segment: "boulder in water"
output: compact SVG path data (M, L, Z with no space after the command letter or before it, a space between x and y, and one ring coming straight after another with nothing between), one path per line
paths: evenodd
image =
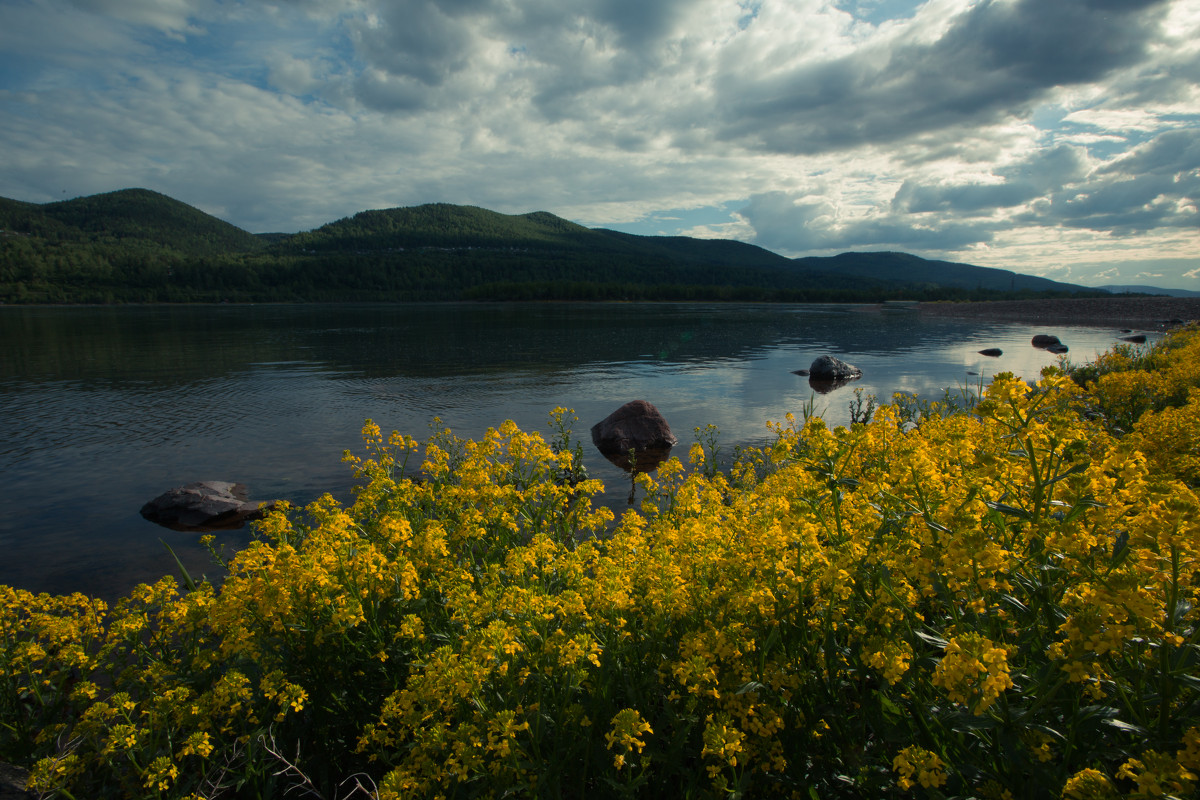
M619 463L625 468L648 472L647 465L657 466L677 441L664 417L651 403L643 400L636 400L623 405L591 429L593 442L599 451L615 463ZM624 467L631 451L636 453L636 461Z
M821 381L833 381L848 380L861 377L862 373L860 369L837 358L829 355L823 355L814 360L810 366L808 372L810 379Z
M220 481L200 481L171 489L145 504L139 512L146 519L177 531L204 531L233 529L243 526L248 520L263 518L276 504L248 500L245 484Z

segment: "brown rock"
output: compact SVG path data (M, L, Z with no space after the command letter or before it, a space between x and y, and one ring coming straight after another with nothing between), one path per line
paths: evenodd
M594 445L605 455L627 454L631 450L641 451L667 449L678 443L666 420L652 404L643 400L636 400L623 405L603 420L592 427L591 432Z
M226 530L240 527L250 520L258 519L274 508L274 504L247 500L247 488L243 484L219 481L202 481L171 489L145 504L139 512L146 519L174 530L193 531Z

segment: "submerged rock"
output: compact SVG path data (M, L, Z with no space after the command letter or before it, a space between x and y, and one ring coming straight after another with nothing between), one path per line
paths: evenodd
M624 469L648 471L663 461L677 441L664 417L651 403L643 400L636 400L623 405L591 429L593 443L606 458ZM631 450L635 455L635 461L629 462Z
M220 481L200 481L171 489L145 504L139 512L146 519L177 531L204 531L233 529L243 526L247 521L261 518L276 506L274 502L248 501L245 484Z
M829 355L823 355L814 360L810 366L808 372L810 379L821 381L831 381L848 380L861 377L862 373L860 369L837 358Z
M983 350L978 351L980 355L991 357L998 357L1002 355L1003 351L999 348L987 348Z

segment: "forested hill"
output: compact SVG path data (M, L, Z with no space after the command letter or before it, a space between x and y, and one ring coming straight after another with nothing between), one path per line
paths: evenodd
M438 203L413 207L365 211L309 232L294 235L284 243L288 251L316 253L382 252L426 248L477 248L569 253L607 254L612 257L707 265L724 265L753 268L788 269L789 259L756 246L729 240L707 240L682 237L646 237L600 229L590 229L543 211L511 216L480 208Z
M852 252L830 257L807 257L794 260L797 269L815 274L834 273L847 276L857 276L870 281L903 282L916 286L925 285L974 290L978 289L1002 292L1067 292L1080 290L1082 287L1000 269L978 267L960 263L924 259L910 254L890 252L876 252L868 253Z
M294 235L287 242L289 248L321 252L431 247L517 247L545 249L578 249L581 240L591 236L591 230L542 211L519 215L506 215L480 208L439 203L412 207L365 211L311 231Z
M900 253L856 253L825 259L789 259L765 249L736 241L634 235L581 226L543 211L511 216L480 208L443 204L365 211L304 233L254 235L170 197L140 188L39 205L0 197L0 303L290 301L408 301L478 299L656 299L763 300L824 302L1029 296L1031 292L1085 293L1080 287L968 265L929 261Z
M0 198L0 229L32 235L50 242L94 243L146 242L187 255L212 255L261 249L264 243L252 234L170 197L144 189L130 189L39 205Z

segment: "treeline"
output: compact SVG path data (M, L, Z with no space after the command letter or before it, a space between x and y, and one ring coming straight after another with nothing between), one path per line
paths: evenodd
M875 302L894 299L990 299L1032 296L1018 281L986 282L987 270L967 265L945 265L902 254L853 254L853 260L823 259L801 263L746 243L671 237L647 237L585 228L545 212L509 216L478 208L442 204L363 212L304 233L253 235L169 197L140 189L38 205L0 198L0 303L106 303L514 300L725 300L795 302ZM952 280L979 281L978 288L952 288ZM1052 291L1072 287L1043 281Z
M756 286L735 286L671 284L604 283L583 281L563 281L559 282L504 282L481 285L464 292L464 299L499 301L672 301L727 302L830 303L880 303L892 301L983 301L1078 296L1067 292L1037 292L1030 290L1007 292L985 289L967 289L929 285L898 288L881 286L867 289L793 288L771 288Z
M0 303L48 303L325 302L492 300L497 301L572 300L603 301L672 300L768 302L881 302L889 300L967 300L1004 299L1049 295L1030 291L1005 292L934 285L900 285L829 276L818 282L780 272L730 267L691 269L669 263L644 260L613 262L584 253L539 254L540 258L514 253L433 250L381 255L362 254L298 255L273 252L239 253L208 257L189 257L166 248L51 244L30 238L8 237L0 248Z

